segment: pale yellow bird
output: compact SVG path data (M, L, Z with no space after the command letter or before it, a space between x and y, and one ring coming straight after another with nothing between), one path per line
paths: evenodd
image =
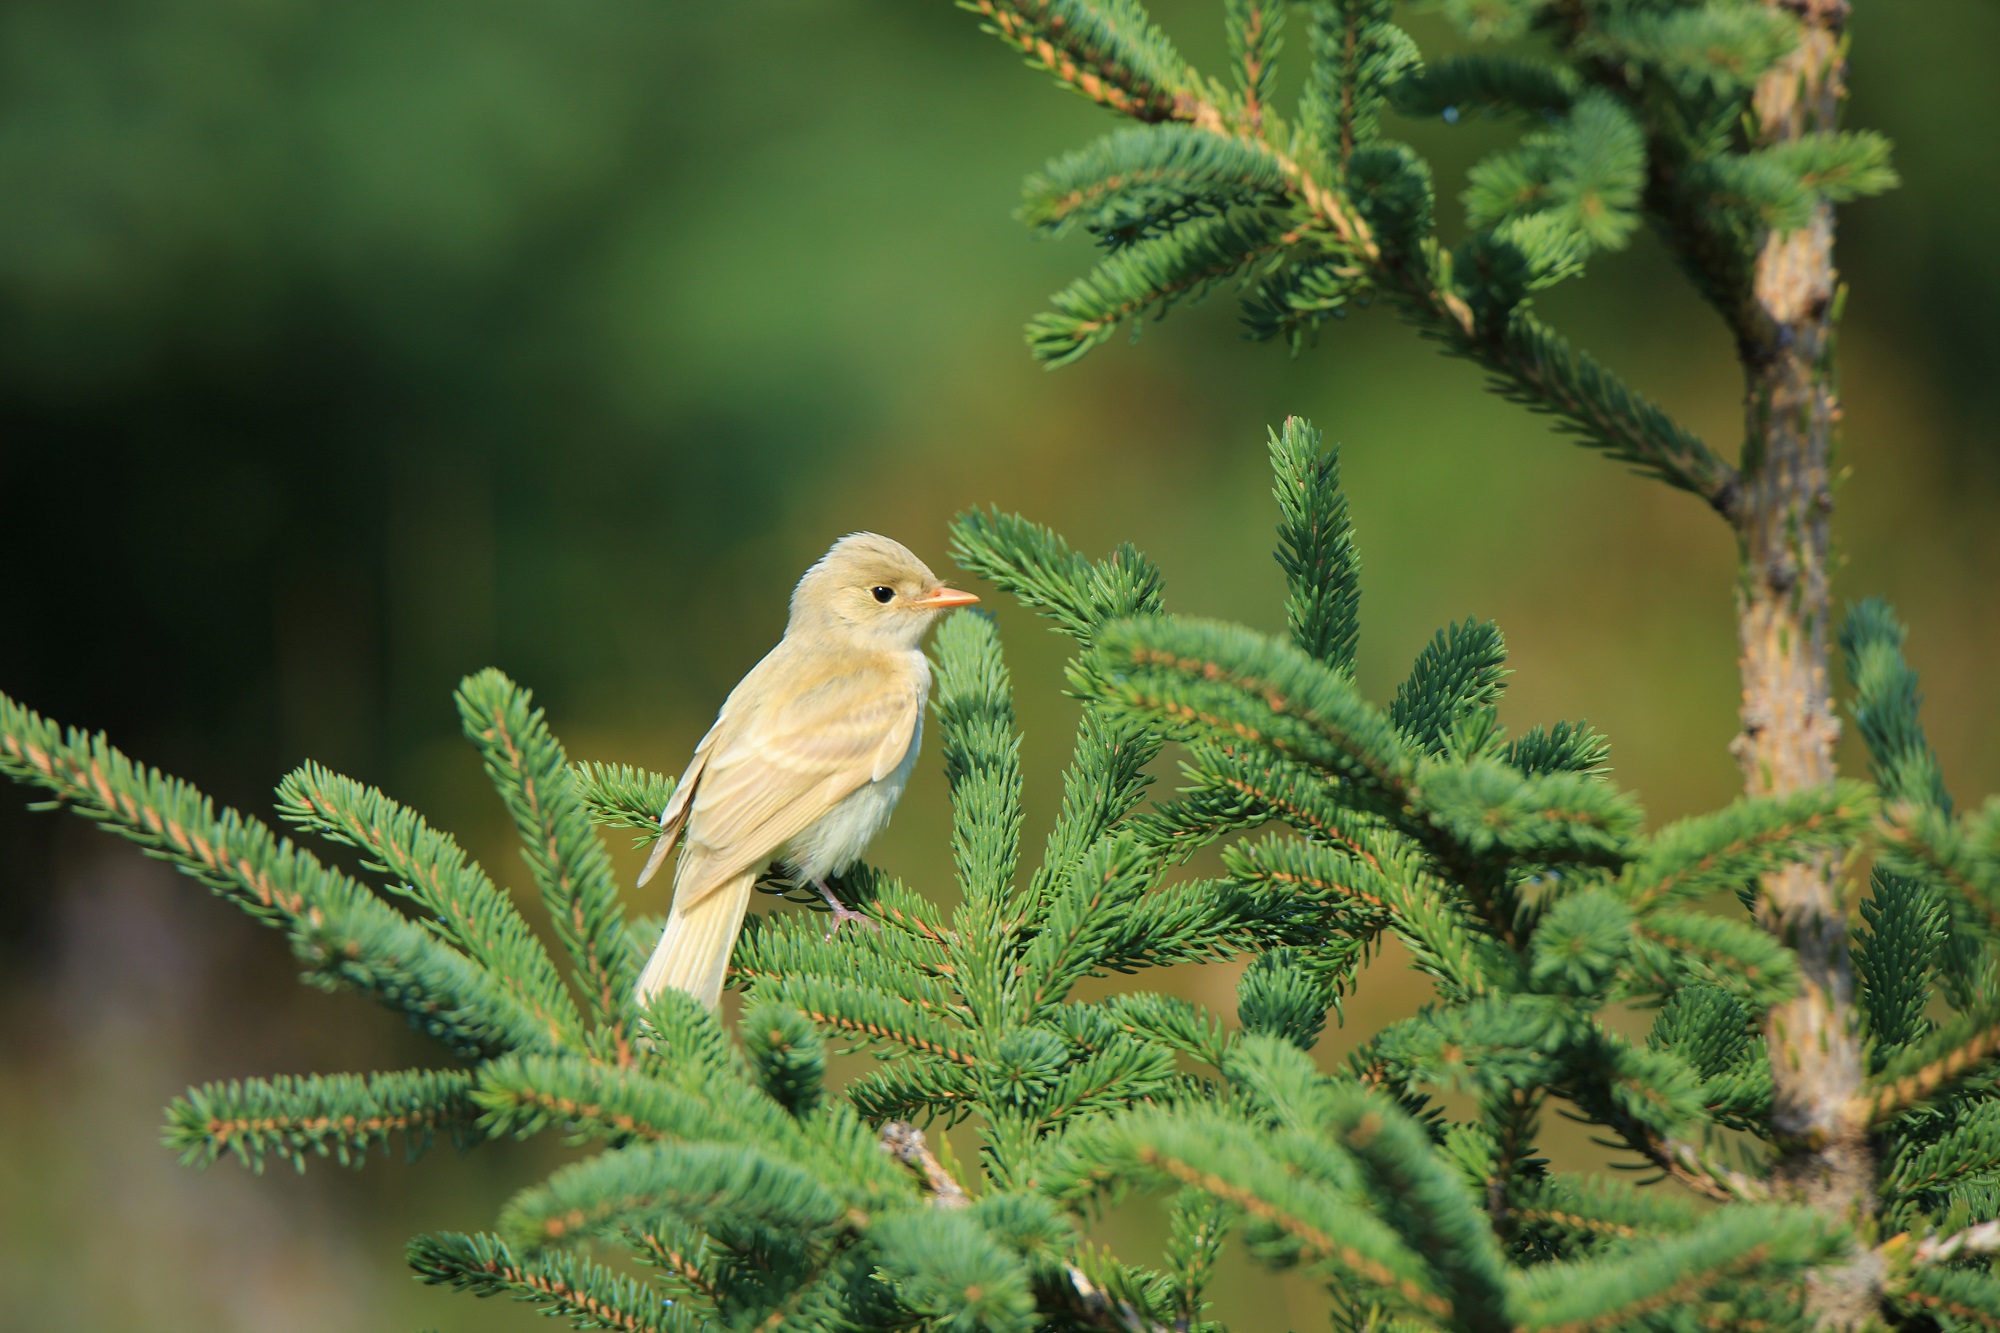
M850 867L889 819L917 758L931 673L919 646L926 629L943 612L979 599L946 586L902 544L873 533L856 533L841 539L798 581L784 638L730 693L660 816L661 832L638 883L645 885L685 834L668 922L635 990L641 1006L665 987L679 988L714 1009L756 878L776 860L815 885L835 912L835 928L859 915L843 909L824 881Z

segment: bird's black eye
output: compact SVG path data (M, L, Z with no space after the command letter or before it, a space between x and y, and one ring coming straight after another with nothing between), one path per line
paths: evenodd
M894 588L884 585L878 585L869 590L877 603L886 604L893 600L895 596Z

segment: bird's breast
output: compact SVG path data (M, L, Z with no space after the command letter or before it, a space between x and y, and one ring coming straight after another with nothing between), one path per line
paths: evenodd
M877 833L888 823L919 755L922 737L922 717L919 713L906 753L896 768L879 781L866 782L791 840L782 857L802 878L817 879L842 872L858 860Z

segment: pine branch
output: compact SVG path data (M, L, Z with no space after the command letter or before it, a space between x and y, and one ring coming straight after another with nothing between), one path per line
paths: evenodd
M1904 1109L1935 1096L1980 1071L2000 1054L2000 1021L1990 1015L1969 1015L1900 1053L1846 1108L1862 1124L1878 1124Z
M49 791L57 801L182 870L266 925L285 931L311 982L331 989L346 985L366 991L462 1056L481 1058L514 1048L534 1049L546 1041L546 1029L484 970L367 892L362 886L235 810L220 810L190 785L135 763L104 741L73 730L67 732L0 694L0 773Z
M1131 820L1133 834L1167 860L1185 860L1196 849L1230 833L1278 819L1313 840L1344 847L1366 860L1374 857L1372 837L1381 821L1338 804L1318 771L1305 764L1289 761L1240 740L1187 739L1189 759L1181 768L1189 786L1182 788L1184 800L1164 804Z
M998 1333L1028 1333L1036 1324L1036 1302L1023 1266L963 1209L928 1208L885 1217L871 1227L881 1276L889 1283L899 1304L933 1327L956 1327Z
M1570 67L1526 58L1479 53L1455 55L1408 74L1391 85L1388 92L1395 109L1409 116L1444 116L1451 118L1470 109L1540 116L1567 112L1583 90L1582 81Z
M1051 530L996 509L963 513L952 524L951 552L955 561L1052 620L1061 631L1087 645L1103 623L1133 615L1156 614L1163 609L1160 571L1129 543L1101 562L1090 562Z
M1503 694L1506 672L1504 641L1496 625L1470 620L1439 630L1418 656L1409 676L1399 687L1389 710L1390 719L1408 741L1427 754L1441 755L1447 752L1457 722L1475 711L1495 705Z
M1163 1259L1175 1279L1176 1326L1189 1329L1198 1323L1207 1306L1204 1296L1230 1222L1230 1209L1218 1201L1189 1189L1176 1198L1170 1213L1168 1240Z
M1872 794L1859 783L1843 781L1777 796L1741 798L1719 812L1676 822L1653 835L1644 853L1624 872L1619 887L1635 908L1643 911L1727 890L1740 891L1746 884L1787 864L1799 863L1836 852L1857 842L1877 810Z
M1690 981L1723 987L1761 1010L1796 994L1800 980L1796 955L1768 933L1744 922L1693 912L1658 911L1640 918L1633 933L1643 947L1634 952L1633 990L1670 991Z
M1282 46L1281 33L1285 16L1285 6L1262 0L1225 0L1225 27L1237 86L1243 105L1242 124L1252 135L1261 130L1274 87L1275 65Z
M1986 1101L1972 1105L1947 1132L1931 1142L1913 1144L1884 1163L1883 1184L1886 1194L1907 1196L1943 1187L1964 1178L2000 1170L2000 1102Z
M1512 1286L1519 1327L1539 1333L1589 1333L1631 1321L1648 1312L1688 1303L1722 1282L1753 1275L1776 1278L1837 1256L1845 1247L1845 1238L1808 1209L1744 1206L1718 1211L1682 1234L1652 1237L1639 1253L1542 1265L1524 1271Z
M466 734L480 751L487 771L523 840L523 852L559 936L575 964L577 980L593 1020L608 1031L611 1046L621 1062L631 1059L625 1011L638 969L625 944L622 905L612 878L609 858L592 829L581 791L562 749L529 694L497 671L489 670L465 679L457 696Z
M1030 340L1039 358L1063 365L1109 336L1119 321L1225 275L1259 247L1328 242L1353 258L1446 352L1476 361L1493 374L1496 391L1557 418L1587 445L1704 499L1727 518L1737 503L1737 473L1701 440L1518 307L1496 326L1485 326L1448 276L1420 257L1428 227L1428 178L1407 151L1367 149L1353 155L1347 185L1318 178L1310 161L1261 137L1241 140L1269 158L1287 184L1287 201L1308 225L1264 234L1262 240L1231 231L1227 219L1196 218L1178 246L1162 236L1144 259L1080 282L1065 293L1058 313L1030 326ZM1113 88L1031 28L1004 0L978 0L971 6L994 22L989 27L1093 99L1145 121L1177 120L1214 136L1229 135L1230 116L1187 84L1172 98L1136 98ZM1390 82L1403 66L1385 62L1379 76Z
M1225 882L1198 880L1163 886L1138 897L1128 919L1107 934L1096 967L1101 972L1123 972L1178 963L1215 961L1243 952L1290 946L1314 949L1316 962L1331 969L1351 970L1360 947L1342 936L1328 936L1327 923L1309 908L1291 899Z
M967 613L949 618L936 634L932 654L936 685L934 704L940 723L947 779L951 786L953 807L953 849L958 881L970 907L991 912L1009 897L1017 869L1021 824L1021 775L1011 685L991 619Z
M1357 804L1380 813L1421 844L1471 896L1500 939L1512 940L1512 913L1495 895L1496 878L1510 857L1545 864L1573 861L1621 864L1638 814L1627 798L1591 780L1568 774L1526 779L1498 764L1418 766L1388 719L1357 697L1347 679L1286 646L1226 625L1169 617L1107 626L1090 655L1071 669L1071 681L1081 694L1137 716L1156 719L1178 738L1253 745L1326 770L1350 785Z
M1287 416L1281 432L1271 432L1270 445L1275 494L1281 511L1276 557L1289 586L1285 613L1293 642L1305 652L1335 668L1352 672L1359 633L1360 565L1340 479L1338 449L1322 453L1320 433L1300 418Z
M1182 1051L1212 1066L1220 1068L1231 1040L1216 1017L1182 998L1140 992L1124 992L1101 1002L1102 1013L1117 1030Z
M1728 1L1669 11L1608 12L1580 36L1579 46L1583 53L1632 63L1676 86L1691 100L1707 89L1744 94L1799 42L1798 24L1789 15L1754 4Z
M1478 892L1480 874L1466 865L1502 860L1539 866L1580 865L1619 869L1629 861L1642 820L1636 801L1628 794L1586 775L1562 772L1527 778L1496 760L1477 760L1465 763L1426 763L1419 771L1409 819L1411 834L1466 880L1469 891Z
M1118 1037L1067 1069L1036 1097L1032 1118L1036 1130L1045 1133L1076 1117L1120 1109L1141 1102L1165 1099L1178 1078L1173 1052L1156 1045Z
M844 1094L862 1117L877 1123L894 1119L924 1119L927 1123L940 1116L947 1126L957 1123L974 1111L981 1089L968 1066L911 1056L867 1072L848 1084Z
M781 977L774 983L760 984L754 994L796 1008L830 1032L859 1041L878 1043L968 1066L976 1063L976 1058L967 1048L967 1033L928 1014L912 1001L887 991L826 977Z
M1515 148L1491 155L1470 170L1465 198L1469 225L1477 231L1492 231L1511 221L1541 215L1577 240L1585 251L1621 249L1640 222L1638 206L1645 181L1646 156L1644 133L1632 116L1608 93L1594 89L1582 94L1553 129L1525 136Z
M1924 1267L1916 1270L1888 1293L1891 1304L1944 1321L1952 1321L1946 1327L1961 1326L2000 1329L2000 1278L1988 1273L1956 1268Z
M1342 849L1293 839L1270 838L1256 842L1238 843L1224 850L1223 859L1231 881L1247 889L1270 891L1313 906L1327 925L1361 939L1371 936L1393 920L1392 902L1400 896L1396 887L1382 871L1379 860L1353 856Z
M1558 417L1561 429L1578 437L1580 443L1674 487L1696 494L1726 518L1733 518L1739 498L1737 472L1694 434L1673 421L1662 409L1635 392L1588 355L1575 349L1526 309L1515 309L1494 337L1480 337L1464 324L1443 325L1445 348L1492 371L1495 391L1532 411Z
M1153 780L1145 770L1163 748L1161 739L1145 729L1110 719L1094 708L1086 709L1078 730L1072 762L1064 774L1064 799L1058 818L1048 838L1042 863L1033 874L1030 890L1030 911L1041 911L1060 885L1066 882L1082 859L1120 828Z
M1238 1018L1244 1033L1274 1036L1306 1050L1316 1044L1335 997L1336 977L1301 950L1281 948L1260 955L1246 968L1238 986Z
M661 814L671 799L676 779L629 765L587 761L572 765L571 771L580 796L594 823L630 829L648 838L658 835Z
M1894 870L1928 879L1945 891L1945 901L1955 922L1985 944L2000 937L2000 857L1979 847L1977 837L1968 837L1965 825L1952 820L1940 807L1914 802L1904 802L1890 809L1878 829L1884 845L1895 854L1888 863ZM1989 824L2000 815L2000 803L1985 813Z
M1916 1245L1912 1254L1912 1261L1917 1264L1942 1263L1960 1255L1989 1254L2000 1248L2000 1221L1987 1221L1949 1235L1928 1237Z
M1125 246L1198 217L1212 217L1239 207L1256 206L1281 200L1285 192L1284 178L1270 158L1242 142L1174 123L1122 130L1053 161L1025 182L1021 220L1054 236L1080 226L1108 246Z
M1709 208L1743 229L1787 233L1809 226L1816 209L1825 202L1843 202L1891 190L1900 182L1889 162L1890 148L1886 140L1872 133L1819 132L1740 153L1718 153L1697 162L1689 174Z
M610 1150L557 1171L547 1182L519 1193L501 1213L500 1231L510 1244L530 1252L613 1233L622 1226L666 1211L712 1235L725 1236L756 1230L771 1232L804 1249L825 1243L851 1222L849 1206L804 1168L766 1155L758 1145L739 1142L662 1143Z
M1360 793L1392 809L1405 806L1414 784L1414 762L1387 718L1360 698L1348 680L1289 646L1222 623L1176 617L1117 622L1104 628L1090 654L1070 670L1072 686L1122 712L1164 723L1175 736L1251 745L1328 771L1355 784Z
M1676 987L1665 1001L1646 1040L1649 1048L1670 1050L1706 1081L1750 1060L1755 1051L1757 1018L1753 1011L1722 987L1697 984Z
M1502 1258L1487 1219L1459 1180L1436 1158L1422 1129L1380 1096L1345 1089L1331 1100L1325 1122L1330 1136L1355 1156L1361 1180L1373 1205L1413 1252L1425 1258L1437 1287L1450 1300L1453 1326L1474 1333L1497 1333L1511 1326Z
M1017 1013L1023 1018L1034 1018L1065 999L1070 987L1118 953L1121 933L1129 933L1144 938L1152 932L1134 930L1128 918L1154 877L1154 866L1131 839L1121 838L1094 851L1079 863L1067 886L1051 903L1038 934L1021 958Z
M1439 1319L1450 1312L1450 1302L1431 1289L1421 1263L1384 1224L1321 1187L1294 1175L1273 1152L1267 1134L1217 1115L1192 1112L1174 1116L1147 1110L1131 1112L1077 1132L1065 1160L1044 1176L1044 1188L1061 1199L1080 1199L1116 1185L1145 1182L1193 1186L1235 1207L1272 1232L1273 1240L1292 1248L1297 1258L1349 1280L1367 1284L1398 1304Z
M1386 103L1386 92L1405 72L1421 64L1415 45L1403 31L1387 21L1392 6L1385 0L1335 0L1310 7L1313 62L1301 107L1301 124L1322 157L1331 163L1337 176L1344 176L1357 150L1379 137L1379 119Z
M660 1272L662 1281L672 1290L685 1293L696 1302L722 1312L730 1302L732 1284L726 1266L726 1255L697 1229L664 1217L628 1228L628 1236L639 1258Z
M1931 997L1931 972L1947 936L1947 917L1941 905L1923 884L1877 867L1873 874L1873 894L1859 906L1866 929L1856 939L1853 955L1878 1066L1892 1051L1924 1038L1932 1028L1926 1013Z
M1558 1233L1571 1240L1592 1243L1608 1240L1629 1240L1645 1235L1685 1231L1697 1223L1702 1212L1686 1201L1653 1191L1639 1191L1625 1182L1570 1174L1549 1176L1518 1188L1510 1211L1517 1224Z
M1299 233L1280 214L1253 206L1192 220L1118 250L1099 263L1095 270L1050 297L1051 310L1030 321L1026 334L1033 356L1053 369L1072 363L1115 334L1121 325L1154 310L1162 314L1177 302L1199 299L1213 285L1295 241Z
M1586 889L1563 897L1543 913L1530 942L1529 980L1541 993L1568 995L1594 1000L1606 993L1629 952L1635 927L1631 911L1613 895L1598 889Z
M1890 800L1917 801L1937 808L1948 817L1953 813L1953 802L1944 784L1936 755L1923 729L1920 714L1922 700L1916 673L1908 667L1902 652L1907 632L1885 600L1871 598L1851 608L1840 629L1839 640L1847 672L1855 692L1851 711L1869 751L1873 778Z
M1060 1269L1060 1281L1044 1281L1039 1293L1055 1315L1078 1329L1104 1333L1169 1333L1175 1291L1170 1277L1123 1265L1105 1251L1085 1248Z
M926 1144L922 1131L915 1126L901 1122L892 1122L881 1126L881 1146L894 1158L918 1173L936 1206L946 1208L965 1207L970 1201L969 1196Z
M1543 0L1440 0L1439 10L1467 38L1479 42L1512 40L1526 35L1543 5Z
M366 867L392 877L392 888L428 911L441 935L494 976L547 1028L550 1045L577 1039L582 1022L547 953L510 900L450 836L432 829L421 816L377 790L309 762L279 783L277 811L287 822L362 851Z
M416 1238L408 1248L408 1261L422 1283L447 1286L483 1297L502 1295L534 1305L545 1312L572 1320L576 1327L612 1329L627 1333L695 1333L697 1320L663 1296L596 1263L567 1254L520 1259L497 1236L437 1233Z
M757 1073L762 1091L796 1118L804 1118L817 1109L824 1095L826 1054L819 1034L804 1015L781 1006L760 1004L745 1015L742 1025L745 1051Z
M1586 723L1558 722L1547 728L1537 724L1507 746L1502 755L1508 764L1529 776L1555 772L1574 772L1597 776L1608 773L1610 742Z
M1050 71L1060 83L1113 110L1147 122L1175 117L1193 100L1198 81L1135 0L960 0L961 6L983 17L982 27L1025 54L1030 65Z
M780 1136L782 1112L754 1105L746 1095L729 1096L729 1088L683 1064L675 1081L566 1055L550 1057L509 1057L490 1062L481 1069L475 1098L485 1113L484 1125L492 1133L523 1137L553 1126L607 1138L612 1142L723 1139L751 1128L772 1139Z
M887 928L865 932L843 932L829 940L815 918L794 914L779 919L763 918L754 931L746 928L732 960L731 975L737 985L752 992L788 978L815 978L836 984L859 982L900 996L931 1017L953 1024L970 1023L973 1015L950 978L963 968L953 957L960 931L929 934L896 928L896 914L907 920L915 914L881 910L879 902L868 905L869 920L889 920Z
M228 1153L260 1175L266 1158L275 1156L304 1172L307 1154L333 1158L344 1166L360 1167L372 1150L402 1135L412 1160L430 1147L440 1130L462 1149L485 1135L474 1125L481 1111L471 1096L473 1075L456 1070L418 1070L392 1073L292 1076L210 1083L189 1091L169 1105L163 1143L189 1165L206 1166Z

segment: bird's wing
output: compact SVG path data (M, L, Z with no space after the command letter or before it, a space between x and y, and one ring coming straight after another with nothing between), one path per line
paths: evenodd
M922 717L930 683L929 664L919 655L914 655L914 671L906 686L913 695L913 701L885 732L874 755L870 771L870 780L879 782L895 771L902 763L920 734Z
M688 815L693 794L699 787L700 779L717 736L729 715L729 705L727 700L716 721L698 744L689 765L680 777L659 819L660 832L637 882L643 888L654 876L679 839Z
M801 691L737 691L743 698L718 733L692 797L688 815L688 845L676 877L675 903L688 907L731 878L770 860L793 838L866 783L884 776L900 762L920 717L924 697L923 682L907 667L871 656L813 665L818 679ZM901 748L885 769L881 760L900 738Z

